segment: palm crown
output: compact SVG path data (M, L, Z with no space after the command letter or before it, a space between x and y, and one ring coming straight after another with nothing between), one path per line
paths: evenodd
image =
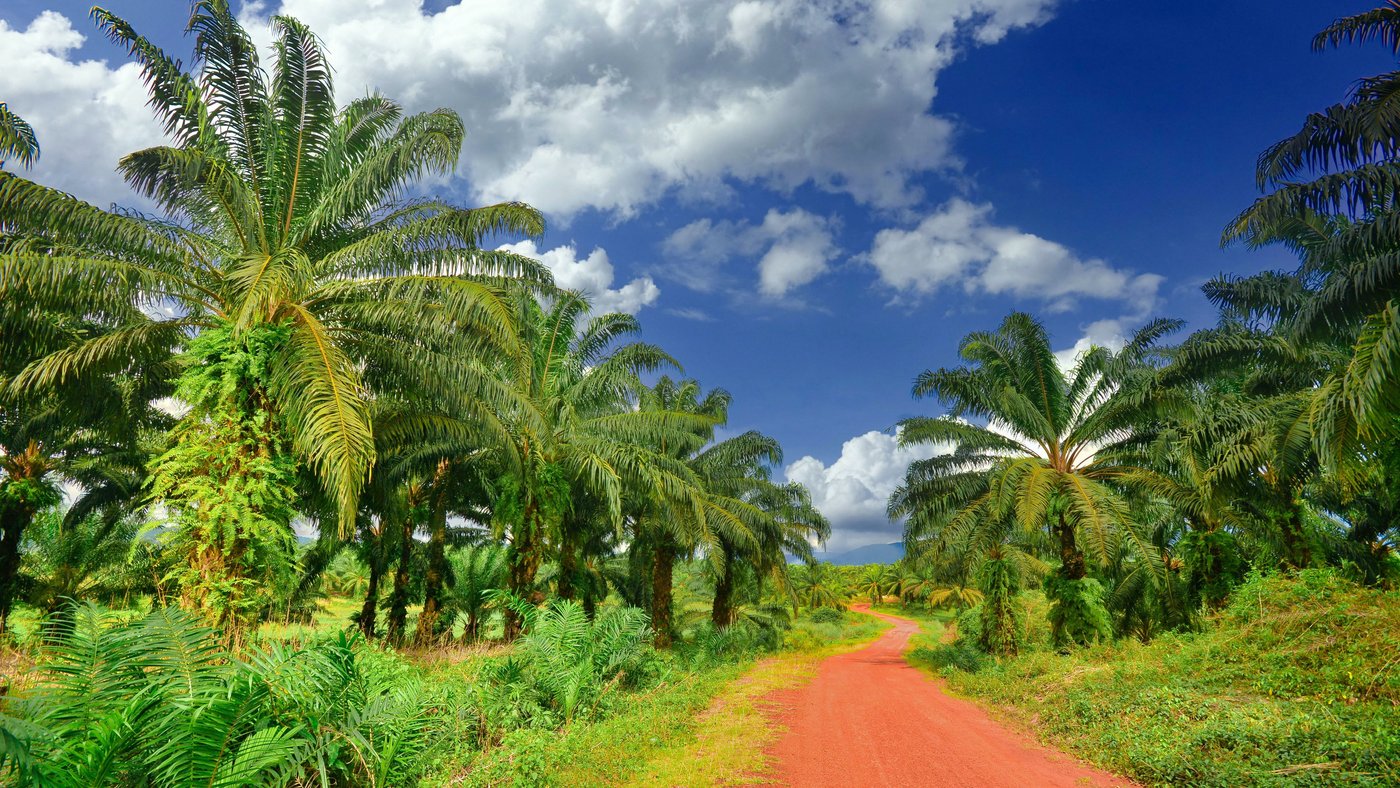
M270 77L261 70L254 45L223 0L195 3L187 31L194 36L194 69L186 70L117 17L99 8L93 12L100 26L140 64L156 112L172 144L138 151L123 158L119 168L133 188L166 214L158 219L130 212L109 212L10 174L0 172L0 226L19 250L0 263L2 287L41 307L122 318L122 326L38 360L16 378L19 386L43 385L82 371L149 363L183 346L193 335L220 327L237 337L261 325L286 329L269 362L265 393L299 456L313 468L348 522L375 454L368 409L373 392L392 386L401 394L476 390L480 380L466 359L484 343L509 349L510 322L498 286L502 276L547 283L549 275L531 260L480 248L480 241L497 231L536 233L543 228L537 212L517 203L468 210L433 200L402 199L417 177L454 167L464 134L459 116L445 109L406 117L390 99L368 95L337 111L329 68L316 38L295 19L275 17L275 62ZM145 306L146 314L131 316L131 305Z

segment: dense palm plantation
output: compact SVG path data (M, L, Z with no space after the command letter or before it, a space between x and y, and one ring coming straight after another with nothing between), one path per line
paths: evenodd
M148 212L102 209L25 177L43 136L0 102L0 646L37 670L0 685L0 778L26 785L231 785L544 784L537 762L549 736L624 714L659 687L684 689L759 650L828 644L845 636L849 603L901 604L958 624L950 661L962 667L1091 654L1096 644L1205 631L1267 580L1317 570L1356 589L1393 589L1400 580L1400 207L1400 121L1390 107L1400 71L1368 79L1259 158L1260 198L1225 228L1225 243L1281 244L1298 254L1298 268L1208 282L1219 323L1181 338L1182 321L1153 319L1116 348L1092 347L1066 363L1041 321L1020 311L961 340L959 365L918 373L911 393L936 412L898 423L899 443L930 448L887 502L890 516L905 523L906 558L898 564L840 568L813 560L832 528L802 485L781 481L782 446L761 432L726 433L731 394L685 377L680 360L643 339L635 316L596 311L586 294L558 288L545 266L499 246L544 231L541 213L520 203L464 208L427 195L428 184L455 171L467 129L450 108L409 115L390 98L373 93L340 106L321 41L295 18L275 17L268 63L225 0L199 0L190 15L191 63L185 67L109 12L95 9L96 24L139 65L168 144L129 153L116 165ZM1400 5L1334 24L1315 46L1400 41Z

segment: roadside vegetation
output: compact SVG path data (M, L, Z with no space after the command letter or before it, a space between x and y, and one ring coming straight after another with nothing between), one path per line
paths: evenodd
M273 58L266 64L225 0L192 5L188 68L102 8L92 18L139 66L169 144L130 153L118 169L154 213L102 209L26 178L43 136L0 103L0 636L0 781L32 786L705 784L756 779L772 732L757 706L763 693L810 677L820 657L874 638L885 625L847 610L854 601L904 611L926 624L909 658L1079 755L1152 784L1392 784L1400 780L1400 301L1400 117L1391 109L1400 71L1369 78L1259 158L1260 198L1225 228L1225 243L1286 246L1300 257L1296 269L1209 281L1219 323L1173 343L1181 321L1153 319L1114 348L1091 347L1066 363L1039 321L1024 312L962 339L962 365L919 373L912 394L939 402L939 415L901 421L898 440L945 450L911 466L888 511L907 525L901 563L841 568L813 560L831 528L801 485L779 481L783 448L766 434L725 432L731 395L696 381L628 315L598 313L583 294L557 288L545 267L500 245L543 232L543 216L522 203L462 208L422 192L456 167L466 129L451 109L412 115L377 93L336 107L332 69L314 33L292 18L273 19ZM1324 30L1316 46L1400 42L1400 6L1387 6Z
M1219 308L1219 323L1170 346L1164 340L1181 327L1177 321L1150 321L1117 349L1093 347L1067 363L1054 355L1044 327L1030 315L1012 313L997 330L969 334L960 346L964 366L924 371L912 393L940 401L945 414L901 422L901 442L951 445L951 451L914 464L890 501L890 515L906 517L907 562L927 569L961 607L951 637L920 639L909 659L946 677L954 690L992 702L1055 744L1150 785L1394 784L1400 777L1400 659L1400 556L1400 374L1400 270L1393 194L1400 177L1399 128L1387 102L1400 71L1361 80L1344 101L1308 117L1300 131L1261 154L1256 175L1262 196L1225 228L1223 243L1286 246L1300 257L1297 269L1212 279L1203 290ZM1400 41L1400 6L1337 21L1315 38L1315 49Z

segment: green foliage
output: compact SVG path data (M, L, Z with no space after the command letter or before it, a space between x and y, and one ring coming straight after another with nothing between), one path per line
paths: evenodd
M7 478L0 480L0 509L23 507L32 510L47 509L58 505L61 500L61 492L51 480L44 478L39 479L27 478Z
M1235 586L1243 579L1247 566L1237 538L1227 531L1192 531L1182 537L1176 546L1188 569L1188 587L1193 598L1200 600L1213 609L1220 607L1230 595Z
M652 658L649 644L650 630L645 613L634 608L611 608L590 621L577 601L554 600L540 610L504 593L498 597L523 619L525 630L512 655L486 667L476 688L483 728L494 736L520 727L551 727L571 722L575 717L599 714L614 688L635 683Z
M811 613L810 618L813 622L823 624L833 624L840 623L845 620L846 614L836 608L828 607L822 607L815 610Z
M228 325L203 333L190 344L187 369L178 382L177 393L192 409L173 433L174 446L152 462L151 499L164 504L177 528L168 535L170 547L187 558L172 575L192 609L199 610L207 622L236 632L249 626L254 616L272 600L269 591L291 571L295 540L290 524L293 516L297 467L266 398L272 358L283 349L290 335L285 326L260 326L238 333Z
M449 614L464 617L463 641L479 638L481 626L492 597L491 592L503 589L505 585L507 564L507 548L499 545L480 545L453 550L449 555L453 581L450 587L447 608Z
M1100 640L1112 639L1113 627L1104 600L1104 587L1094 578L1071 580L1053 574L1045 580L1045 594L1051 601L1049 616L1053 643L1058 649L1074 645L1087 645Z
M23 118L11 112L5 102L0 102L0 168L3 168L5 162L11 159L18 161L21 166L26 168L31 167L40 155L40 147L33 129Z
M984 596L979 608L979 632L978 643L986 653L1001 656L1013 656L1019 651L1022 632L1022 612L1017 596L1019 584L1014 568L1010 562L999 555L983 562L978 569L977 578Z
M1002 706L1031 721L1046 739L1098 764L1146 784L1219 786L1288 785L1391 785L1400 779L1400 740L1394 720L1400 699L1400 675L1394 656L1400 652L1400 593L1358 587L1333 570L1311 569L1294 575L1253 573L1234 593L1228 610L1207 622L1202 633L1166 633L1145 646L1133 640L1101 644L1064 655L1048 649L1030 650L1013 659L962 665L946 646L938 648L939 668L955 690Z
M70 522L57 508L39 514L27 537L28 543L24 556L23 570L28 582L27 597L31 604L45 612L59 612L69 599L87 599L108 602L121 599L127 600L149 588L152 579L141 574L140 552L133 556L134 540L139 529L137 518L128 516L112 519L94 514Z
M446 731L456 725L455 706L447 695L433 692L407 667L365 649L356 638L342 635L304 647L276 646L238 661L222 648L216 634L177 609L162 608L137 621L122 625L90 604L73 610L70 630L52 647L38 682L25 693L5 699L2 712L4 762L25 786L254 786L307 780L340 785L408 781L426 766L433 747L441 745Z

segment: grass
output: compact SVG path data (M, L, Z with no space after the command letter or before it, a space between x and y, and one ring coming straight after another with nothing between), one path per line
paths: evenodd
M766 765L762 750L781 733L764 714L763 699L773 691L800 686L812 677L824 658L867 642L889 626L873 618L847 613L837 622L812 621L810 614L799 617L785 635L786 649L774 656L711 665L697 670L680 670L651 690L621 696L606 719L575 723L560 731L526 730L508 734L498 747L478 754L430 784L450 786L703 786L758 783Z
M888 628L888 624L867 616L845 612L839 624L813 622L808 615L798 619L789 633L789 642L807 642L802 632L826 639L818 645L762 659L739 679L723 687L703 714L695 720L691 734L653 756L626 786L698 786L759 784L768 782L761 776L769 764L763 751L781 735L783 729L774 725L765 710L764 699L773 692L802 686L814 677L818 667L827 657L863 646Z
M1042 649L1000 662L985 658L968 666L949 645L914 650L910 660L938 670L958 693L987 702L1033 729L1045 740L1103 767L1152 785L1235 786L1400 785L1400 594L1362 589L1327 571L1308 570L1295 577L1254 577L1237 590L1230 609L1209 621L1203 633L1163 635L1147 645L1129 640L1059 655Z

